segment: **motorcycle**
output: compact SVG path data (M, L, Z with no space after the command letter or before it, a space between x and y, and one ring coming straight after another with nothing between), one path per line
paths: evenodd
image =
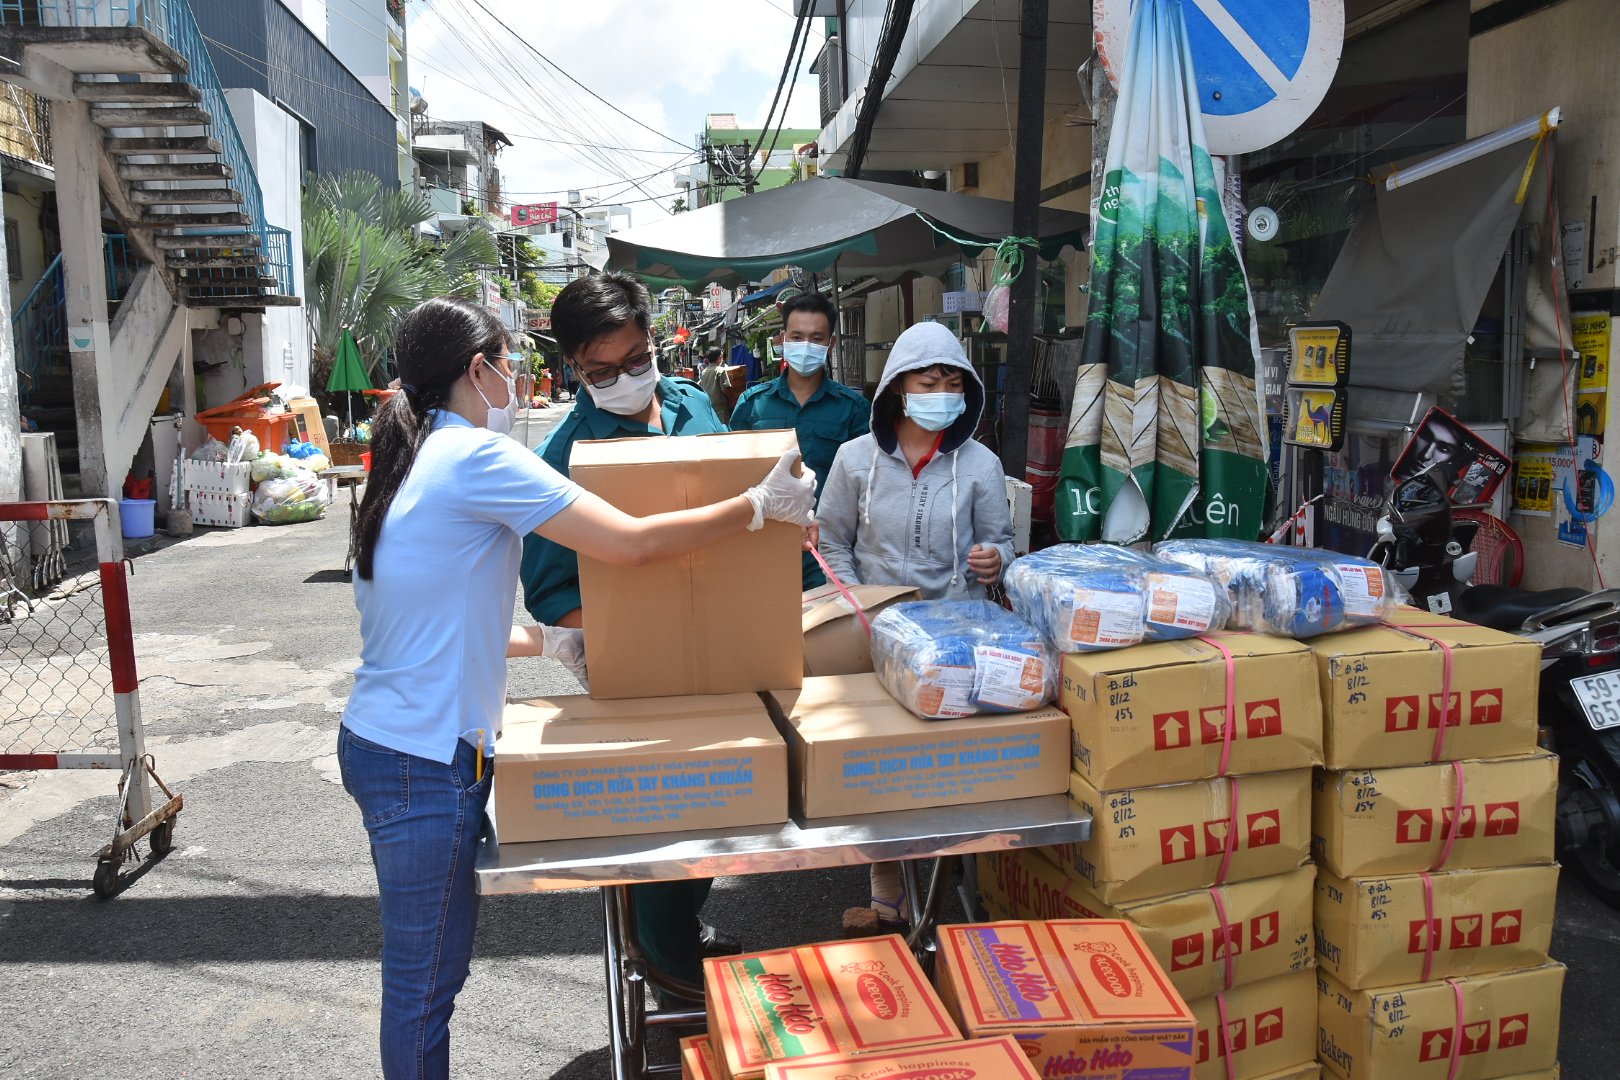
M1469 549L1477 526L1454 522L1444 488L1429 474L1420 474L1397 485L1379 525L1379 539L1370 554L1412 598L1413 603L1430 611L1536 640L1543 648L1538 720L1540 745L1560 755L1556 840L1559 856L1606 903L1620 909L1620 588L1591 592L1576 588L1536 591L1471 583L1477 559Z

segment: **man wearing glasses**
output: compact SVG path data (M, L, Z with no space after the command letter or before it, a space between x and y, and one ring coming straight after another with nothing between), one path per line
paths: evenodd
M573 281L560 292L552 304L552 330L567 367L579 381L574 409L536 452L565 477L575 441L717 433L727 430L696 381L659 375L651 342L651 301L643 283L623 273L596 273ZM635 897L639 943L657 968L684 982L702 986L702 956L739 952L740 946L698 918L711 884L710 880L637 885ZM542 625L582 627L577 555L573 550L531 534L525 537L521 574L526 609Z

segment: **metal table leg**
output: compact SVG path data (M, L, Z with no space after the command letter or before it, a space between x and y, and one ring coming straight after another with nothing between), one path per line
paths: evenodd
M357 555L359 506L358 497L358 481L347 484L351 501L349 520L348 541L343 571L347 575L351 574L352 567Z
M642 1080L645 1074L644 982L639 959L626 955L626 944L635 947L634 920L629 888L621 886L608 886L601 889L604 920L604 950L609 1011L610 1055L613 1080Z
M925 893L921 887L918 863L923 860L908 860L901 864L902 879L912 906L912 927L907 937L907 944L926 972L932 975L937 948L937 922L951 875L957 862L956 856L943 856L933 860Z

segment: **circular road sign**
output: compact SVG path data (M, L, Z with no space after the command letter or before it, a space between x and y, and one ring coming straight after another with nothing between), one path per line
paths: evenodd
M1338 66L1344 35L1343 0L1182 0L1210 153L1224 155L1250 152L1271 145L1295 131L1322 102ZM1094 0L1094 22L1098 57L1117 88L1127 50L1134 0Z

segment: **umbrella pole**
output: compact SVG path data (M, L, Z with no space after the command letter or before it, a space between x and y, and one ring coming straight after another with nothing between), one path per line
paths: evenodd
M1044 124L1047 56L1048 0L1022 0L1020 18L1020 56L1012 227L1016 236L1031 237L1038 236ZM1010 287L1006 377L1004 387L1000 453L1005 474L1022 479L1027 468L1030 402L1039 278L1038 251L1029 251Z

